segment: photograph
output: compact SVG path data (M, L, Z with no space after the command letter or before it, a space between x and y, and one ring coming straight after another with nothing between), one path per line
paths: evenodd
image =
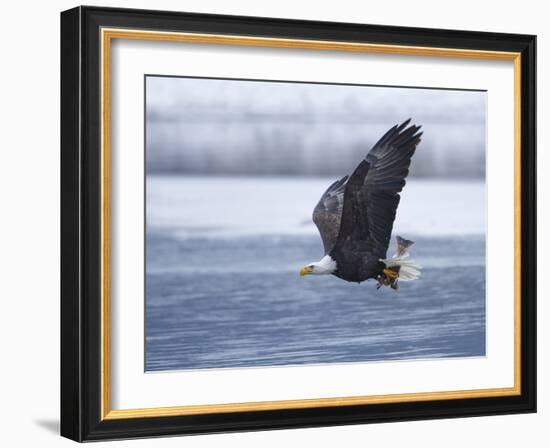
M182 443L176 436L204 435L241 446L250 431L251 446L311 445L311 435L331 445L357 439L384 445L390 422L398 429L396 442L434 446L444 440L461 447L473 443L515 443L540 439L540 343L537 310L541 279L537 227L544 210L538 209L537 142L537 68L543 15L503 8L494 24L474 20L491 16L488 6L474 17L468 7L422 19L422 14L404 4L382 10L336 5L331 13L293 3L293 10L265 11L233 7L174 10L166 4L154 9L67 5L59 15L55 29L57 89L48 88L40 75L13 92L41 89L61 113L39 113L38 131L29 134L28 101L13 109L26 127L6 149L48 132L61 151L50 168L27 157L18 165L41 173L18 177L18 181L59 174L58 240L43 238L44 232L25 232L59 244L49 252L60 255L59 275L44 270L46 280L57 279L61 305L33 315L58 332L46 342L53 351L34 350L36 336L21 353L37 353L57 364L46 372L59 377L55 388L35 386L57 397L59 435L77 442L138 439L145 443ZM36 217L52 201L35 199L42 189L31 188L27 207L32 214L15 221L36 227ZM37 427L53 427L41 401L35 406ZM24 64L40 62L42 38L20 54L36 55ZM46 363L29 356L24 371ZM23 258L21 239L12 238ZM15 284L23 292L29 278ZM44 141L34 145L44 155ZM18 435L29 428L16 425Z
M478 90L194 77L145 75L145 372L205 369L251 368L479 357L486 357L486 177L487 91Z

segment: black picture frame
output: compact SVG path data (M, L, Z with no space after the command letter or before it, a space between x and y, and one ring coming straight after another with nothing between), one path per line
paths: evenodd
M536 412L536 135L536 36L527 35L292 20L92 7L78 7L61 13L61 435L79 441L306 427ZM437 400L399 403L317 407L309 408L136 418L102 419L101 402L101 205L100 100L101 96L100 31L102 27L121 28L324 41L335 41L510 52L521 53L521 239L521 305L520 310L521 332L521 393L513 396Z

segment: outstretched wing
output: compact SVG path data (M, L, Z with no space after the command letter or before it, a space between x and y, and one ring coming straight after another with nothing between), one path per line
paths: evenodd
M403 189L409 171L410 161L421 138L420 126L408 126L410 119L400 125L392 128L378 141L348 179L345 187L341 223L336 246L343 244L346 240L359 243L362 249L379 258L385 258L390 240L393 224L400 198L399 192Z
M312 218L320 233L323 243L324 249L326 254L331 250L337 240L340 224L344 199L344 190L348 175L332 183L321 197L313 212Z

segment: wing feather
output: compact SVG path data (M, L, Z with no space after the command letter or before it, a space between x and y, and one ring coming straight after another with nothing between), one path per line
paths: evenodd
M348 176L344 177L336 181L324 192L314 210L312 218L320 233L325 252L326 254L331 250L337 239L340 226L344 196L344 192L345 186Z
M362 162L355 169L345 186L342 216L336 246L352 239L363 247L373 256L380 258L385 258L390 240L393 224L400 199L400 194L405 184L405 180L408 175L411 159L421 138L420 126L412 125L408 127L410 119L400 125L392 127L373 147Z

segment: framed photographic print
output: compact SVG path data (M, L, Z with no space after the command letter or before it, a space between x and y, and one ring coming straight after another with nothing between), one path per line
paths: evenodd
M61 434L76 441L536 412L535 36L88 7L80 7L61 13L61 229L62 235Z

